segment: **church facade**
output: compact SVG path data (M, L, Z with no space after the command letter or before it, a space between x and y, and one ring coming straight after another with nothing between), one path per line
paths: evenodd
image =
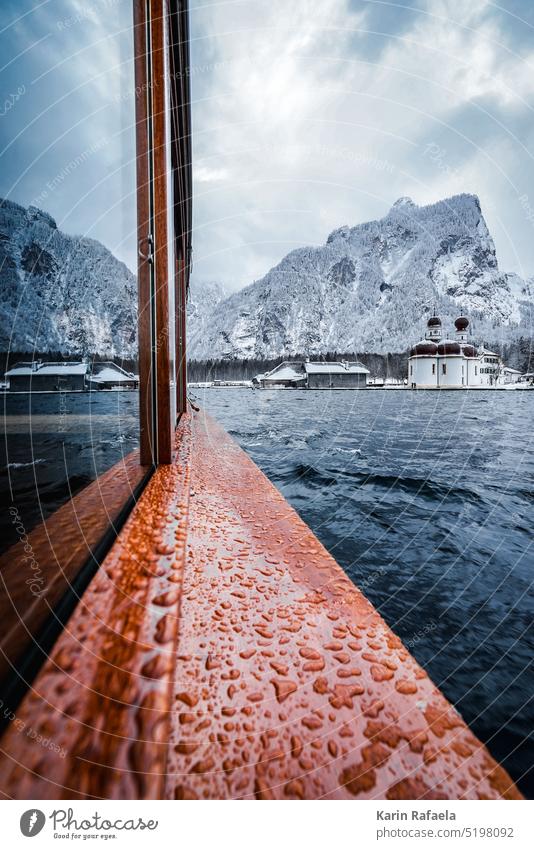
M440 317L434 315L428 320L425 338L411 348L408 364L408 385L413 388L447 388L490 387L497 385L501 380L503 365L499 355L483 348L477 350L469 340L468 333L469 321L464 315L456 319L454 338L443 337Z

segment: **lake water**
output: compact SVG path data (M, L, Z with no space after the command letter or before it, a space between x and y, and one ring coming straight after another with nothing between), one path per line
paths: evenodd
M6 394L2 397L3 433L0 450L0 551L19 540L7 509L14 502L27 532L102 473L138 446L138 392L95 392L89 393L58 393Z
M534 796L534 744L530 736L534 729L534 561L532 539L534 496L533 393L368 391L353 392L263 391L222 388L192 391L192 396L221 422L287 498L466 719L530 797ZM12 493L27 530L137 445L137 392L5 396L7 451L0 460L3 493L0 520L4 545L16 539L7 511Z
M226 389L194 390L193 396L222 423L286 497L467 720L530 796L534 796L534 744L528 737L534 730L534 552L532 541L534 510L534 393L482 391L470 392L362 391L358 392L258 391Z

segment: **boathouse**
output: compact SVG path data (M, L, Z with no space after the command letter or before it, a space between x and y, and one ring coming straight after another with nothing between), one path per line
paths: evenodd
M53 362L32 361L28 362L20 362L6 372L5 376L11 392L68 391L83 391L85 387L85 381L89 366L87 362Z
M356 389L365 388L367 384L367 378L370 372L361 362L305 362L304 367L306 372L308 389Z
M258 375L253 380L253 385L263 388L288 389L357 389L366 387L369 371L361 362L314 362L307 360L303 362L283 362L267 373Z
M91 374L88 376L87 381L88 388L92 390L117 389L137 389L139 384L139 377L136 375L127 371L118 365L112 362L94 363Z
M267 373L258 375L253 380L253 385L263 388L280 388L287 389L306 388L307 380L307 376L302 362L283 362Z

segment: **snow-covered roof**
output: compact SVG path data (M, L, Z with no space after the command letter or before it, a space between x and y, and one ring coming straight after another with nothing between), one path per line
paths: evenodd
M269 374L264 377L269 378L282 380L304 379L304 375L298 373L293 369L289 367L284 368Z
M360 362L305 362L304 366L307 374L318 374L322 373L333 374L345 373L358 374L370 374L369 370Z
M116 383L123 382L130 382L139 379L135 375L129 374L122 369L109 366L100 370L97 374L92 374L90 377L91 382L103 383L108 382L112 382Z
M92 366L92 374L94 375L101 374L105 369L116 371L121 373L125 375L131 376L131 373L127 372L123 367L112 361L103 361L101 362L94 362Z
M262 379L283 380L305 380L305 375L300 368L301 364L284 362L267 373L257 377Z
M27 363L22 363L18 364L5 373L5 377L39 375L85 375L88 369L88 363L73 362L49 363L39 363L35 364Z

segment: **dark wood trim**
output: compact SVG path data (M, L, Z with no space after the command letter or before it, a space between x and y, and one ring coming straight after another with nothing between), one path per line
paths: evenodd
M153 143L152 156L153 178L152 182L153 202L152 218L153 222L155 285L154 302L155 314L156 396L157 418L157 463L168 464L172 462L174 421L172 420L171 383L174 379L171 368L170 343L170 330L171 322L169 296L170 277L169 260L169 239L173 237L168 231L168 205L169 201L167 188L169 160L167 144L168 98L168 83L166 79L167 21L167 5L165 0L150 0L151 18L152 112Z
M176 346L177 388L177 404L180 412L186 412L187 406L186 310L190 271L190 252L192 217L192 181L191 134L189 55L189 31L187 3L178 0L173 5L170 21L171 44L170 55L171 78L173 82L171 90L172 148L174 187L174 211L176 254Z
M187 409L187 369L186 346L186 319L187 297L187 272L186 263L183 258L178 258L176 264L176 274L175 278L176 292L175 298L176 308L176 356L177 378L177 404L179 413L185 413Z
M191 189L192 184L188 25L188 4L177 0L149 0L150 31L149 112L151 166L151 229L154 245L154 257L152 293L152 348L154 353L152 367L156 414L154 441L157 447L155 454L156 463L172 463L173 435L177 415L183 414L187 408L186 336L186 308L190 269L191 218L192 212ZM139 345L146 346L146 331Z
M138 269L138 345L139 371L140 459L142 464L153 464L156 459L156 450L154 429L153 342L152 266L150 260L151 218L150 185L151 180L148 115L148 100L150 96L147 43L147 0L134 0L133 6L134 22L136 138L137 208Z

